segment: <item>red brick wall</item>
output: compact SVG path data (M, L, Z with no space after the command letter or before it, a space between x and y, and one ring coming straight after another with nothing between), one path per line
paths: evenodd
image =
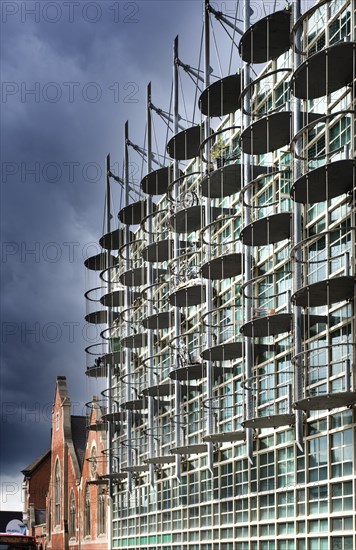
M31 475L30 479L28 480L28 484L29 504L33 504L36 509L46 509L46 496L48 491L50 475L51 471L51 459L50 455L46 457Z
M69 531L68 534L68 540L69 548L73 549L73 550L78 548L79 533L78 514L78 506L79 502L78 493L78 486L77 481L70 454L67 448L68 473L67 471L67 486L68 488L66 497L67 499L67 517L66 515L68 529L69 529L70 515L70 498L72 490L74 494L76 503L76 534L75 538L69 539Z
M51 478L48 497L48 507L51 502L51 511L47 510L47 523L49 518L49 513L51 513L51 535L48 543L48 547L54 550L63 550L66 548L65 541L64 523L66 506L67 486L67 454L64 443L64 428L63 423L67 414L67 405L61 406L61 397L56 390L55 400L52 413L52 429L51 452ZM57 460L59 460L60 468L61 485L60 500L60 521L58 525L55 525L55 504L54 500L55 475L55 471Z
M36 538L37 543L38 547L41 542L43 548L45 547L46 537L46 526L45 524L43 525L37 525L35 526L33 536L37 537Z
M103 454L103 451L106 447L106 432L91 430L88 433L86 449L82 471L81 486L81 497L82 523L84 529L84 518L85 492L88 481L94 480L106 472L106 455ZM91 522L91 532L90 537L86 537L82 539L81 550L87 550L91 549L100 550L107 550L108 546L106 533L98 535L98 514L97 505L99 492L105 491L105 507L107 513L107 484L89 484L90 498ZM92 470L91 466L92 462L86 459L91 458L93 446L95 447L97 460L96 475ZM93 408L91 413L90 424L95 424L96 420L100 420L100 413L97 409Z
M97 536L97 491L106 487L106 485L90 485L91 517L91 531L90 536L84 538L84 505L85 489L87 482L93 479L93 473L87 460L91 455L93 444L96 448L98 460L97 471L98 476L106 471L105 456L101 453L106 446L106 434L99 431L88 431L86 448L82 471L79 472L77 458L70 449L71 441L69 436L70 432L70 403L68 399L63 399L63 387L59 393L58 384L53 408L52 419L51 463L51 475L47 500L47 534L49 525L49 503L51 502L52 522L51 537L43 541L48 549L57 550L78 550L79 546L78 541L82 541L80 545L81 550L108 550L106 535ZM57 458L60 463L61 486L60 513L60 523L56 527L54 519L55 515L54 505L55 469ZM76 536L69 540L70 504L70 497L72 488L74 492L76 503ZM95 423L97 412L94 406L90 423ZM100 418L100 410L97 414Z

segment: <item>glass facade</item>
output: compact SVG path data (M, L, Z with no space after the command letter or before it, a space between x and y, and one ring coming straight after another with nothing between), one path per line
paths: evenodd
M353 550L356 546L356 507L355 418L356 390L355 268L356 186L355 151L356 1L332 0L312 5L295 21L292 6L261 20L244 34L239 47L244 63L258 64L264 55L264 69L247 85L241 84L242 95L227 101L229 81L223 78L199 103L203 122L211 124L217 108L224 115L214 132L205 139L199 127L198 146L191 128L172 137L169 148L173 168L162 168L142 179L142 200L124 207L119 215L123 227L108 235L102 256L89 265L109 284L105 295L88 301L107 306L109 327L101 333L102 340L87 349L88 357L96 363L88 368L88 376L107 376L111 386L103 393L108 402L110 481L113 504L113 548L201 550ZM190 161L182 172L177 164L182 158Z

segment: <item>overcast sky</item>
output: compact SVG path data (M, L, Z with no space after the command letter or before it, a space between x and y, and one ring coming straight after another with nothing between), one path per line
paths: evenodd
M84 403L100 389L85 376L86 357L83 349L90 343L84 320L86 280L83 260L99 251L98 241L103 232L103 219L105 195L105 156L111 153L114 170L121 173L124 123L129 119L131 140L142 146L144 142L146 85L152 80L152 102L168 111L171 89L173 39L178 34L180 38L180 59L197 68L202 27L202 4L201 0L169 1L35 1L24 2L8 1L1 2L1 113L2 117L1 150L2 183L1 192L2 287L1 292L1 408L0 439L1 509L21 509L21 470L49 446L51 411L57 375L66 375L74 414L85 414ZM182 83L187 85L187 115L191 118L194 92L188 78L183 74ZM214 2L215 7L234 16L236 1ZM162 123L157 120L156 128L161 154L165 133ZM120 195L117 188L114 193L114 228L120 204ZM140 158L132 154L132 161L138 164L135 179L139 182L142 168ZM254 2L256 20L264 15L260 2ZM226 69L230 52L226 47L221 54ZM239 67L234 54L231 73ZM265 2L269 12L274 2ZM216 62L213 73L220 74Z

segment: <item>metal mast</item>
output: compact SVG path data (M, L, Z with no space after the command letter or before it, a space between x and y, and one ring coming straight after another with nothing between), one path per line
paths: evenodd
M178 36L175 37L173 48L173 121L174 119L173 128L174 135L178 134L179 111L179 86L178 63ZM175 432L176 446L180 447L181 433L180 413L181 401L180 388L179 381L175 379ZM174 329L175 355L174 360L177 367L178 365L178 351L180 328L180 315L178 307L174 306ZM179 255L179 234L175 231L173 234L173 258L176 259ZM181 470L181 458L179 454L177 454L175 463L176 467L176 477L180 480ZM173 166L173 180L176 181L179 176L179 170L178 161L174 159ZM177 185L173 185L173 200L176 201L178 197Z
M129 124L126 120L124 132L124 188L125 192L124 203L125 207L129 205L130 199L129 190L130 192L129 177L129 154L128 150L129 144ZM131 350L128 348L125 349L125 373L128 381L126 387L126 399L128 402L131 398ZM131 412L127 410L127 465L129 469L132 465L132 448L131 441L132 419ZM125 285L124 306L124 310L127 311L131 305L131 295L129 286ZM130 228L129 224L125 224L125 245L127 246L130 241ZM125 273L130 269L130 260L128 252L126 251L124 262L125 262ZM132 488L132 475L130 471L128 471L128 491L131 492ZM125 326L125 331L127 330L127 326Z
M204 0L204 86L206 90L210 83L210 28L209 5L209 0ZM207 365L207 413L207 434L210 435L213 427L212 401L213 381L213 369L212 362L208 360ZM212 283L208 278L205 284L206 294L206 306L208 313L212 308ZM205 210L205 226L209 226L211 221L210 199L206 198L204 202ZM208 466L211 472L213 471L213 444L210 440L208 443ZM206 347L210 349L212 344L210 315L208 318L206 336ZM207 140L210 134L210 122L208 113L204 120L204 139ZM209 170L210 158L210 144L206 140L204 155L207 162L207 167ZM210 245L210 235L208 234L208 241L207 252L208 256L207 260L210 261L211 252ZM203 165L200 169L203 170Z
M250 337L246 337L245 342L245 376L246 380L250 380L252 376L252 341ZM251 257L251 250L249 246L245 244L244 249L244 283L247 283L251 278L251 270L252 266ZM244 96L243 111L244 109L243 120L243 129L247 128L250 124L250 114L251 106L250 107L251 94L249 90ZM244 187L250 180L250 159L249 154L242 153L242 179ZM247 284L245 292L244 313L245 317L244 321L245 323L251 320L251 308L252 304L250 295L251 291L251 286ZM253 447L253 432L251 428L247 428L246 433L247 453L249 461L252 463ZM246 397L246 410L247 420L253 417L253 398L251 390L247 388ZM251 12L250 5L250 0L245 0L244 5L244 33L250 28L250 16ZM251 79L250 72L250 67L247 62L243 62L243 89L249 85ZM248 225L251 221L250 210L246 205L244 208L244 225ZM250 190L246 190L245 202L250 205Z
M152 132L151 109L151 82L147 87L146 109L147 125L147 175L152 171ZM153 458L154 450L154 401L153 397L148 397L149 444L149 456ZM153 313L152 291L153 277L153 268L151 262L147 262L147 316L150 317ZM153 386L153 367L154 337L153 330L148 329L148 355L149 359L148 368L149 386ZM147 227L148 234L147 241L147 245L151 245L153 241L152 232L152 214L153 210L152 201L152 197L148 194L146 205ZM154 488L154 464L149 464L150 480L150 484Z
M109 545L112 541L112 513L113 509L112 500L112 478L111 480L113 456L112 454L113 434L112 423L108 421L107 439L108 457L107 470L109 475L108 478L108 499L107 522L107 530ZM111 207L110 184L110 154L108 154L106 158L106 230L108 234L111 232ZM110 362L107 366L107 377L108 399L108 411L112 413L112 365ZM111 330L113 317L111 308L108 308L107 319L109 330ZM110 249L107 252L107 269L110 265ZM111 280L109 275L107 289L109 294L111 291Z
M302 316L301 307L295 306L293 319L294 323L294 353L297 358L297 362L295 366L295 401L302 398L303 389L301 357L302 347ZM293 217L293 246L296 246L302 239L301 225L302 223L301 204L294 200ZM300 258L301 251L298 247L295 253L293 287L293 294L301 287L301 265ZM301 100L296 97L294 98L293 121L293 129L294 135L298 133L301 128ZM296 32L293 56L293 64L294 70L301 64L301 28L299 27ZM296 410L296 439L298 447L303 451L303 412L300 410ZM294 173L294 179L298 178L301 172L301 160L300 141L297 139L296 146L293 175ZM295 25L301 16L301 0L295 0L292 4L293 24Z

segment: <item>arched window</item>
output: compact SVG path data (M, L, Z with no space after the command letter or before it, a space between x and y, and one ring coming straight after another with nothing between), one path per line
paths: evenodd
M69 510L69 515L70 513L69 520L69 537L71 538L75 538L76 534L76 505L74 491L72 490L70 495Z
M91 513L90 506L90 489L88 485L87 485L85 490L84 507L84 536L90 536L91 532L91 516L90 518Z
M96 479L97 475L97 457L96 448L97 447L93 446L91 451L91 455L89 460L90 464L90 472L92 479Z
M54 524L55 526L60 525L60 506L61 502L60 479L60 467L59 460L56 461L55 469L54 492Z
M98 488L97 508L98 518L97 527L98 531L98 535L101 535L106 533L106 494L104 489L100 488Z

